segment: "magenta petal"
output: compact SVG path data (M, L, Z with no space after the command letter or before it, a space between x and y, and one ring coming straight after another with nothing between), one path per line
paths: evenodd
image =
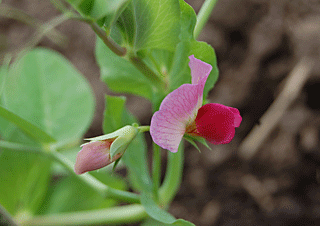
M241 123L242 119L242 118L238 109L230 107L229 106L229 110L231 110L234 114L235 117L234 124L235 127L239 127Z
M192 55L188 57L190 58L189 66L191 70L192 82L192 84L198 84L200 80L204 79L205 77L204 82L205 83L212 69L212 67L211 65L200 60L195 58L194 55Z
M93 142L90 142L84 145L83 145L81 150L78 154L77 156L74 170L76 174L82 174L86 172L94 170L99 169L108 165L113 162L110 159L110 153L109 153L111 142L107 141L97 141Z
M210 142L216 144L222 144L229 143L233 139L235 132L235 116L236 112L229 107L219 104L206 104L199 109L196 119L196 124L198 133Z

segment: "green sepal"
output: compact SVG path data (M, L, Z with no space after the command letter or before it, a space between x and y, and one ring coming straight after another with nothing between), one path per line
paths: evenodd
M139 132L139 130L135 127L127 125L120 129L112 133L92 138L88 138L84 140L90 140L91 142L107 140L113 140L113 141L110 147L110 157L111 159L116 155L120 153L121 155L124 153L128 146L131 142L136 136Z
M202 137L191 136L186 134L182 137L186 140L191 144L200 152L201 152L198 146L195 142L196 141L202 144L208 148L210 150L212 150L208 144L207 144L206 140Z
M117 159L114 163L112 171L114 172L116 167L120 161L121 159L121 157Z
M182 137L192 145L201 153L201 151L196 143L195 143L193 139L190 139L192 138L187 135L184 135L184 137Z

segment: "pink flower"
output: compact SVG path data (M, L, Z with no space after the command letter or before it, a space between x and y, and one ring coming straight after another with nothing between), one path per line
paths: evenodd
M242 119L238 110L238 109L218 104L213 103L202 106L203 96L203 90L207 79L212 69L212 66L195 58L193 55L188 58L190 59L189 66L191 70L192 84L184 84L166 96L162 102L159 109L153 116L151 120L150 131L153 141L161 147L172 152L177 152L180 143L184 135L185 134L202 137L214 144L223 144L228 143L233 139L235 132L235 127L239 127Z

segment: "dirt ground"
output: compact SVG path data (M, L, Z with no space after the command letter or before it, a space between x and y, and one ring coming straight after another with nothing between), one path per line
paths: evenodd
M199 39L207 42L215 48L220 72L219 81L210 94L210 101L238 108L243 118L242 124L236 131L236 136L230 144L213 146L211 151L202 146L202 153L187 145L183 183L169 210L176 217L183 218L201 226L250 226L254 225L293 226L305 226L320 225L320 152L319 148L320 128L320 74L319 70L320 32L320 2L316 0L218 0L210 19ZM95 35L86 24L75 21L66 21L57 28L68 40L64 45L56 45L46 38L41 41L39 45L55 49L67 57L89 80L94 90L97 99L96 116L87 136L100 135L105 93L111 94L107 88L99 79L99 69L94 58L94 49ZM8 41L8 48L13 49L20 48L31 36L34 30L14 20L4 19L0 28L0 39L5 41L4 34ZM41 21L48 21L59 14L51 5L49 1L33 0L3 0L3 2L23 10ZM151 106L146 100L128 95L128 107L138 118L142 124L150 124ZM269 108L273 102L278 100L282 94L285 102L281 102L273 110ZM203 1L187 0L198 11ZM286 86L293 75L296 75L292 87L286 90ZM251 134L252 128L260 128L257 133ZM264 114L269 114L269 118L260 119Z

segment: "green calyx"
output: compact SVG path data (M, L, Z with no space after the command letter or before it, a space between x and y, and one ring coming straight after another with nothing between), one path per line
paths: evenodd
M122 128L111 133L96 137L85 139L93 142L98 141L109 140L113 140L111 145L110 148L110 158L113 159L113 157L119 154L122 156L128 146L131 142L136 136L139 132L139 129L133 126L131 126L127 125Z

